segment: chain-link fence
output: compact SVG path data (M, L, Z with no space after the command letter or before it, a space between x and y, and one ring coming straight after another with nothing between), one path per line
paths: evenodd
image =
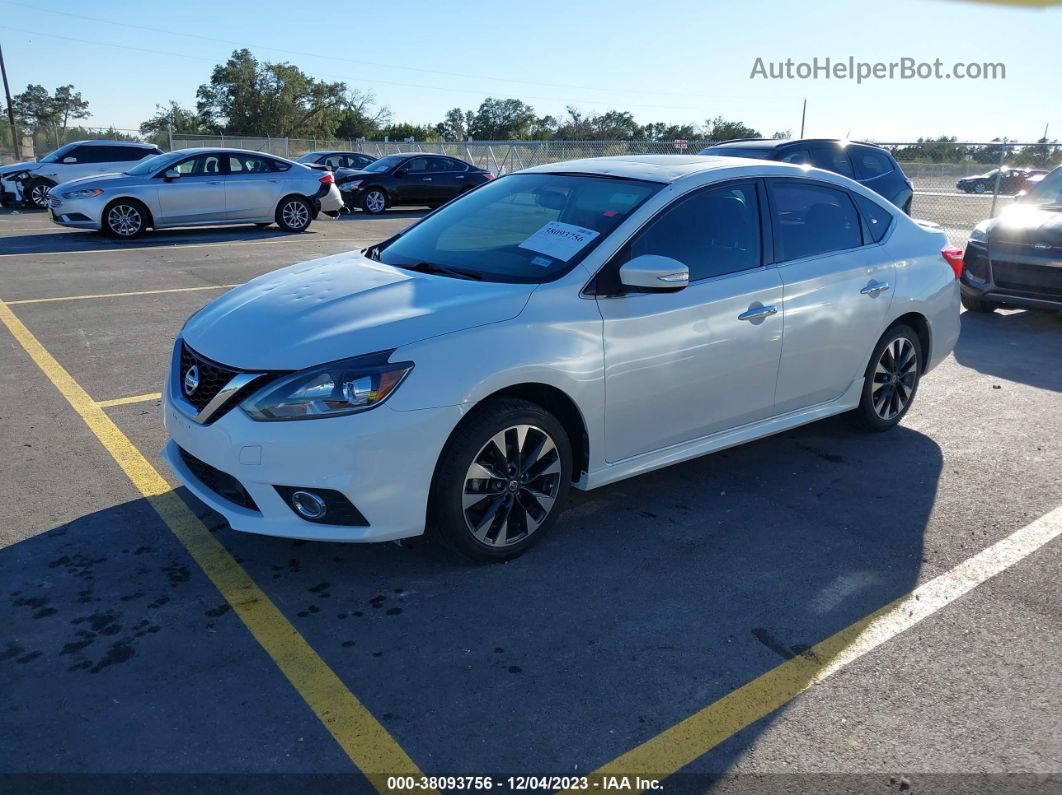
M941 224L954 244L963 245L970 230L980 221L997 214L1037 181L1037 177L1062 163L1062 145L1044 142L1026 143L1003 141L984 142L935 141L885 142L876 144L892 152L914 186L912 216ZM174 148L201 146L226 146L267 152L292 158L311 151L330 150L359 151L378 157L389 154L420 151L440 153L463 159L499 175L541 164L590 157L641 154L691 154L714 142L704 140L672 141L484 141L452 142L382 141L174 135L170 144Z
M63 128L43 128L23 134L19 141L19 150L16 157L15 147L11 143L11 129L5 124L0 124L0 165L11 162L31 161L39 159L48 153L71 142L86 140L116 140L154 143L166 149L169 137L165 134L145 138L138 130L110 127L92 127L74 126Z

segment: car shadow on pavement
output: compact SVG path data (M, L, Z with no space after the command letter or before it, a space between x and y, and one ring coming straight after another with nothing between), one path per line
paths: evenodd
M953 355L960 364L988 375L1062 393L1062 313L1019 310L1006 310L988 314L966 311L961 314L961 333ZM1054 360L1053 366L1045 366L1045 358Z
M151 230L132 240L118 240L97 232L87 231L44 230L39 233L13 235L6 238L0 246L0 253L14 253L28 255L58 253L82 253L100 250L112 250L124 247L137 248L167 247L267 240L283 238L311 239L319 230L318 224L332 223L332 219L317 219L305 233L289 233L274 226L260 230L253 225L167 229L156 232Z
M503 565L475 565L430 542L360 546L293 541L239 533L187 493L188 502L301 633L411 756L431 774L589 772L916 587L923 562L923 535L935 501L943 456L932 439L902 426L885 435L862 435L835 418L587 493L577 493L552 535L523 557ZM88 516L0 551L7 619L0 643L0 670L10 695L0 723L16 741L5 764L19 770L337 770L346 760L232 612L145 502L139 499ZM723 773L773 716L739 733L690 765L687 771ZM184 748L178 760L162 748Z

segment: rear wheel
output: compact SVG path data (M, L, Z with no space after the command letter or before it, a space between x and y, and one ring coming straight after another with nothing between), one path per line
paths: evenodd
M504 561L520 555L550 529L563 509L569 489L572 469L571 445L562 424L551 414L536 404L516 399L496 399L485 404L456 431L442 453L431 491L429 514L430 531L466 555L479 561Z
M102 226L105 233L112 237L120 239L131 239L139 236L144 233L149 223L147 208L139 202L131 199L120 199L113 202L106 207L102 216Z
M275 215L276 224L282 229L291 232L304 232L309 226L313 217L313 210L306 199L299 196L289 196L282 200L278 205Z
M994 302L985 300L977 297L968 295L964 291L959 297L964 308L971 312L984 313L992 313L1001 306Z
M913 328L901 324L889 328L876 345L866 370L860 404L851 415L863 429L875 431L886 431L898 424L910 407L917 391L922 367L922 351L920 341Z

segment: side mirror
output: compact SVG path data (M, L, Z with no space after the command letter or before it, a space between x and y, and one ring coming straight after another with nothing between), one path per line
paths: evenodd
M61 162L65 164L73 164L78 162L77 158L72 156L68 156L63 158Z
M394 172L394 176L399 177L405 177L408 173L408 168L400 168Z
M658 255L642 255L632 259L619 268L619 277L622 285L644 291L678 291L689 285L689 271L687 266L675 259Z
M181 174L177 168L170 168L164 172L163 176L166 181L170 181L175 180L180 178Z

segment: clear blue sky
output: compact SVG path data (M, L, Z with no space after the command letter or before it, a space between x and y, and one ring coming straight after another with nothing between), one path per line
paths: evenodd
M942 0L901 0L887 3L676 0L487 2L472 0L297 4L259 0L157 2L120 0L92 4L57 0L0 0L0 35L13 92L33 81L49 88L71 82L91 102L92 125L136 128L158 104L172 99L193 107L196 88L236 47L247 46L261 59L290 61L312 75L372 91L400 122L436 123L450 107L475 108L485 96L522 98L542 114L562 115L567 104L591 113L616 108L631 111L639 122L700 123L716 114L748 123L767 135L783 129L799 130L801 99L808 97L807 135L897 140L944 133L983 141L999 136L1034 141L1050 123L1050 137L1062 139L1062 5L1048 10ZM905 56L922 60L1003 62L1006 80L884 80L863 83L833 80L752 80L749 76L757 56L770 60L825 58L891 62Z

